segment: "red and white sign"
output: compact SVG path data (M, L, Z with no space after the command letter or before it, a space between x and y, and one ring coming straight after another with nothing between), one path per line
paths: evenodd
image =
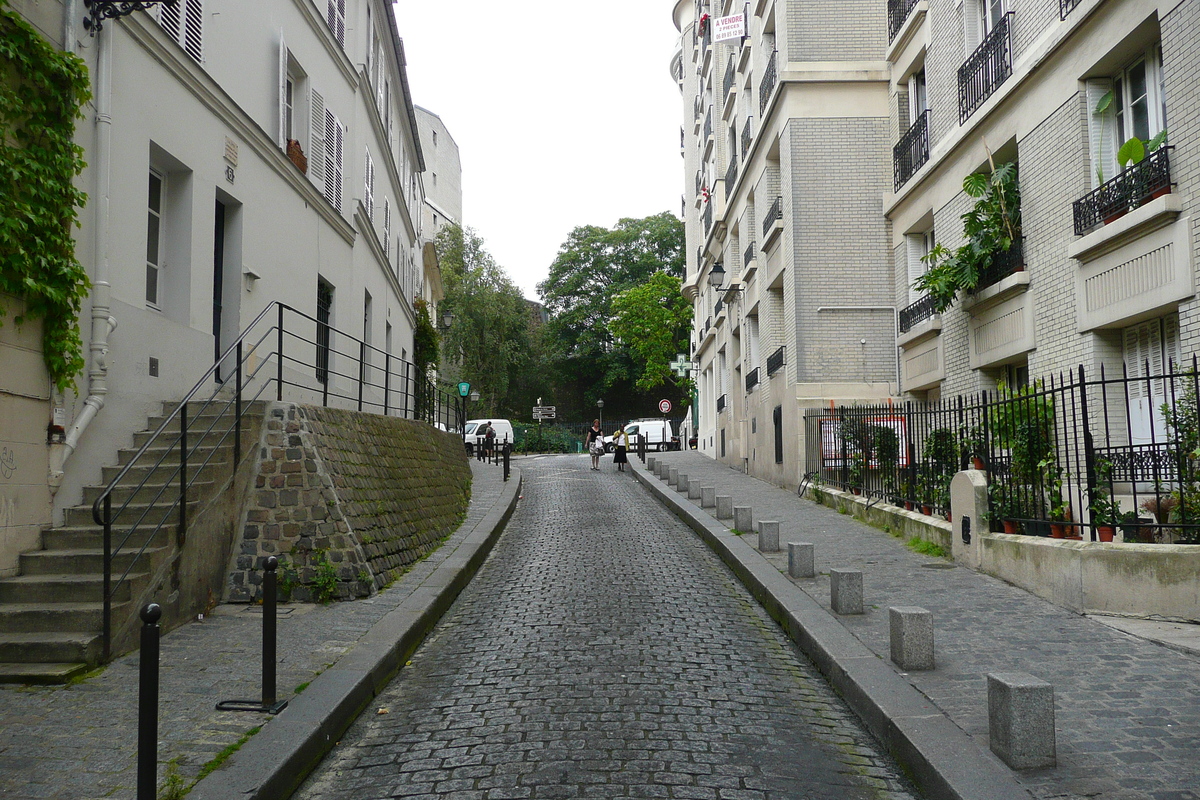
M747 36L746 25L746 17L745 13L741 13L715 19L711 21L714 42L722 42L741 38Z
M672 405L670 401L666 399L664 399L659 402L658 407L661 413L666 414L670 412Z

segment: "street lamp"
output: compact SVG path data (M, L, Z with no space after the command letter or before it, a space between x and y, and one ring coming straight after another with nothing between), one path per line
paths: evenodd
M599 410L599 419L601 432L603 428L603 415L604 399L598 399L596 404Z
M444 311L441 317L441 323L442 321L441 329L445 331L449 329L452 325L454 320L454 314L449 311Z

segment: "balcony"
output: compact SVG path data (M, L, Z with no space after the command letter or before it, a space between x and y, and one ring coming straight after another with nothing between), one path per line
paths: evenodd
M889 42L893 40L902 27L918 0L888 0L889 38ZM1060 0L1061 3L1066 0Z
M712 228L713 220L713 206L711 201L706 203L705 204L703 214L704 232L706 236L709 234Z
M773 51L768 59L760 84L759 92L760 98L760 116L764 113L777 81L776 60L777 62L777 51Z
M1016 239L1008 250L995 253L989 266L981 272L974 293L978 293L987 288L1016 273L1024 270L1025 264L1022 239Z
M743 251L742 262L743 271L749 270L756 261L757 254L755 242L751 241Z
M929 140L929 124L930 112L927 108L893 148L894 174L894 190L898 191L928 160L930 155Z
M722 299L718 299L714 305L713 317L718 318L724 309L725 305Z
M1073 204L1074 229L1075 235L1083 235L1100 224L1112 221L1153 198L1170 192L1171 184L1169 147L1161 147L1145 157L1141 162L1130 167Z
M746 375L745 384L747 393L751 392L759 383L759 368L756 367Z
M766 366L768 378L780 370L785 362L784 356L785 354L785 346L780 346L777 350L768 357Z
M1060 20L1065 20L1067 17L1082 0L1060 0Z
M933 301L931 295L927 295L899 311L898 316L899 329L901 333L907 333L920 323L933 317L935 313Z
M988 35L959 69L958 73L960 125L964 123L995 91L1012 74L1011 31L1012 12L1004 15Z
M704 185L704 175L703 170L697 170L695 177L695 192L697 196L701 195Z
M716 410L718 414L722 413L726 409L727 405L727 395L723 394L716 399Z
M731 55L727 63L727 68L724 75L723 84L722 97L728 97L730 92L733 87L736 72L735 67L735 58Z
M739 167L736 155L731 155L730 162L727 169L725 177L725 186L726 200L728 200L733 190L734 185L737 180L739 172Z
M741 133L741 156L745 160L752 138L752 118L748 116L745 121L743 129Z
M782 231L782 197L778 196L774 200L763 220L762 226L763 242L763 248L767 247L770 242L774 240L775 236Z
M710 144L713 137L713 131L712 112L711 109L707 112L704 123L702 141L706 147Z

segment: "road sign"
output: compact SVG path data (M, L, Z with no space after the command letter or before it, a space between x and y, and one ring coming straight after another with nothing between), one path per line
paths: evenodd
M540 420L552 420L556 418L556 406L533 406L533 418L535 421Z
M458 390L461 397L466 397L469 395L471 386L469 382L460 382L458 385Z
M672 407L671 403L668 399L664 399L659 402L658 407L661 413L665 414L669 413Z

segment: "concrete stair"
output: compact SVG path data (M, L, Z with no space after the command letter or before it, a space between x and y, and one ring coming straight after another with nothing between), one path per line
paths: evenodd
M0 683L63 683L99 664L103 657L103 527L94 522L91 503L104 492L104 486L85 487L82 505L66 509L64 525L42 532L42 549L20 555L19 575L0 580ZM175 419L158 440L166 444L151 446L123 476L111 495L114 518L113 547L121 547L112 559L112 626L115 631L132 619L155 571L175 554L178 513L179 470L178 423ZM233 468L232 411L223 416L203 415L189 419L188 513L211 498ZM163 421L163 416L149 418L147 431L134 434L134 447L119 451L116 465L103 470L103 481L114 480ZM262 408L254 408L243 419L243 454L251 450L250 432L262 415ZM170 413L176 404L164 404L164 414Z

